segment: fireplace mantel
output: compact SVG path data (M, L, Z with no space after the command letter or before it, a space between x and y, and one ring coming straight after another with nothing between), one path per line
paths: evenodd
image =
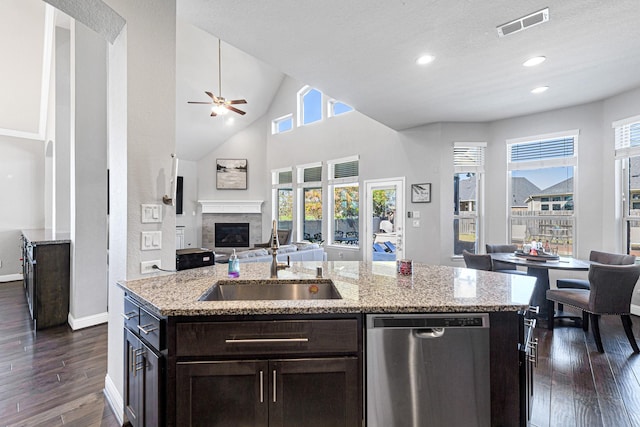
M263 203L263 200L198 200L202 207L202 214L209 214L256 213L262 213L261 207Z

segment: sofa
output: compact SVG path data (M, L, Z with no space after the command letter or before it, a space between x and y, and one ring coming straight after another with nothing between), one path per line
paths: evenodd
M277 258L278 262L286 262L288 256L292 262L301 261L326 261L327 255L323 247L316 243L298 242L292 244L280 246L277 252ZM270 248L255 248L241 251L235 251L240 263L259 262L272 262L272 254ZM227 263L230 254L216 254L216 263Z

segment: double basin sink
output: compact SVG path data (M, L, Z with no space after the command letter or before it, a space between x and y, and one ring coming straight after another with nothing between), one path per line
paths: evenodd
M198 301L236 301L259 300L305 300L328 299L343 299L331 280L325 279L297 280L278 280L221 280L217 282L200 297Z

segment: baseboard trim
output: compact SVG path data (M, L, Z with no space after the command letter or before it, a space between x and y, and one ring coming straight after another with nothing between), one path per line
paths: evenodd
M70 312L68 315L68 323L74 331L76 330L83 329L89 327L94 326L108 322L108 312L93 315L80 318L74 318Z
M640 305L631 304L631 313L635 315L640 316Z
M118 421L119 425L124 425L124 404L123 399L109 375L108 373L105 377L105 386L103 390L106 399L111 409Z
M17 274L12 274L0 276L0 283L16 281L22 281L24 276L20 273L15 273Z

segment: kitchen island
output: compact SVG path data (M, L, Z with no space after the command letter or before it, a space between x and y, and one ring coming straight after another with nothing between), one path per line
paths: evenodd
M361 425L364 417L364 316L368 314L393 313L489 313L490 320L491 425L525 425L529 390L527 385L528 357L524 316L536 281L530 277L414 263L412 276L397 275L395 263L337 262L297 263L279 274L279 280L313 280L321 266L324 278L332 281L342 298L313 300L199 301L201 297L219 280L227 280L225 264L119 283L125 291L125 403L128 417L141 425L239 425L245 423L249 425L317 425L318 419L326 425ZM269 263L243 264L240 279L269 282Z

